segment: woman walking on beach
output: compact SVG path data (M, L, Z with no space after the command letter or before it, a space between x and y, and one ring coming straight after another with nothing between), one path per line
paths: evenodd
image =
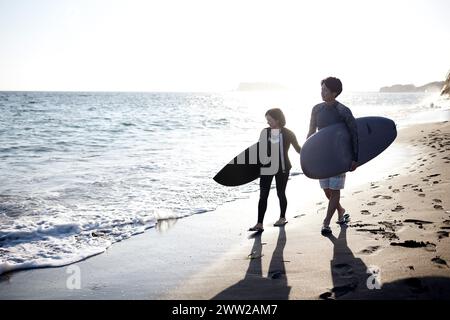
M258 206L258 217L257 224L248 230L261 232L264 231L263 224L264 217L267 207L267 201L269 194L272 181L275 176L277 193L280 205L280 216L279 220L273 226L281 226L287 223L285 216L287 205L287 200L285 192L289 176L289 172L292 166L288 157L288 151L291 143L297 153L300 153L301 148L298 143L295 134L290 130L285 128L286 122L285 117L281 109L275 108L267 111L265 115L269 127L262 131L267 134L267 145L279 144L278 153L279 160L278 167L274 174L265 175L261 173L260 180L260 196ZM274 160L274 155L270 157Z

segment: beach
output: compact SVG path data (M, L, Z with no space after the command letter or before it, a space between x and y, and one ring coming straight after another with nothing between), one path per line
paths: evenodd
M342 228L333 222L333 236L323 237L319 232L325 212L326 203L317 182L300 175L291 177L287 189L288 207L287 218L290 223L281 228L271 226L277 218L278 206L276 193L272 190L265 220L265 231L261 234L249 234L246 229L255 223L258 193L253 193L249 198L225 203L212 213L199 214L182 219L160 221L155 228L112 246L106 252L75 264L80 275L79 288L69 286L74 271L68 267L27 270L0 275L0 299L302 299L450 299L450 252L449 248L450 210L449 184L450 178L450 124L442 121L437 123L413 125L399 130L397 139L384 154L347 176L347 186L342 193L342 205L351 216L348 226ZM373 172L373 179L356 184L358 171ZM311 190L307 195L298 194L300 190ZM396 159L400 153L404 158Z

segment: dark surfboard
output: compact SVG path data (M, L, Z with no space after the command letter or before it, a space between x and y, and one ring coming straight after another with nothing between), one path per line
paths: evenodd
M227 186L237 186L245 184L250 182L256 179L260 176L260 172L261 166L257 160L253 159L253 164L250 164L250 149L255 148L258 152L259 142L242 151L239 155L235 157L223 168L219 171L213 179L218 183ZM237 161L239 157L240 161Z
M322 179L338 175L349 171L352 163L352 151L350 134L345 124L341 123L324 128L313 135L306 141L301 150L301 165L303 172L307 177L315 179ZM359 158L357 164L360 166L366 163L380 154L394 141L397 135L396 126L394 122L390 119L381 117L364 117L356 119L358 130Z

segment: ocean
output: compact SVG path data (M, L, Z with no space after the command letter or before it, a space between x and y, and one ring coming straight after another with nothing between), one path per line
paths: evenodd
M224 203L244 198L259 190L258 181L236 188L223 187L212 180L214 174L238 153L258 139L261 129L267 126L264 115L268 108L279 107L285 112L288 128L293 130L301 144L305 141L311 108L320 101L320 91L311 95L281 92L171 93L103 93L81 92L0 92L0 273L19 269L66 265L105 251L109 246L155 226L158 221L180 218L196 214L214 214L214 210ZM447 120L450 110L448 101L438 99L437 94L415 93L359 93L345 93L337 99L352 109L354 116L384 116L393 119L399 127L415 123ZM291 150L292 176L301 175L301 170L295 152Z

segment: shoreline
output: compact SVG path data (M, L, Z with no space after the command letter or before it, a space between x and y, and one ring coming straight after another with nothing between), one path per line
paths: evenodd
M325 204L317 181L296 177L288 184L288 223L285 228L270 227L277 217L278 203L275 192L271 192L265 221L266 231L259 237L249 238L246 230L256 219L257 192L251 194L249 198L226 203L215 211L163 223L167 225L173 224L169 229L157 227L112 246L104 253L74 264L81 269L81 290L71 290L66 287L68 267L23 270L0 275L0 299L207 299L214 298L251 299L255 290L262 294L262 298L288 299L316 299L322 295L338 298L332 288L341 287L330 282L330 258L334 251L328 240L320 236L319 230ZM372 231L356 231L367 227L357 227L357 223L364 224L397 207L392 202L398 201L400 206L403 200L393 196L384 184L401 180L412 181L414 172L409 173L405 167L404 172L411 175L404 177L394 176L382 183L368 182L362 185L355 182L357 178L353 173L348 175L349 187L344 188L342 204L351 213L352 221L346 231L348 246L338 249L352 248L354 253L369 250L359 259L364 262L361 266L376 263L382 270L382 279L392 282L399 278L399 272L375 259L385 251L390 262L392 248L395 255L401 246L390 246L381 251ZM417 157L432 147L421 146L420 137L409 138L420 133L419 128L445 127L448 134L449 126L442 123L412 125L399 131L399 137L388 150L394 153L406 146ZM450 257L445 251L437 248L444 247L448 250L448 238L443 237L434 252L439 259L448 261ZM257 275L251 273L252 282L244 282L244 288L236 288L251 266L251 271L260 270ZM384 164L381 171L386 177L397 174L399 170ZM439 195L444 214L450 205L448 195ZM248 253L265 249L263 258L247 259ZM421 277L430 273L428 265L414 268ZM298 196L298 185L311 190L307 198ZM380 211L380 215L374 217L360 214L361 210ZM364 292L351 290L342 296L362 297ZM379 190L390 194L391 199L384 199L372 193ZM412 230L390 224L393 229L407 229L395 232L407 235ZM446 268L433 273L447 278L450 274ZM357 173L367 169L369 175L372 171L369 163ZM375 161L384 161L381 156L371 162L373 167L377 165ZM407 275L413 270L402 270L401 275ZM380 237L386 247L386 239L375 233L375 237ZM422 171L427 170L429 163L424 162ZM448 185L448 169L443 180ZM302 278L305 273L310 277L309 282ZM334 234L338 235L336 226L332 226ZM383 200L394 207L388 209ZM429 252L422 248L408 249ZM423 230L428 230L429 226L422 224ZM338 237L334 243L343 243ZM406 251L406 260L412 252ZM264 278L262 270L270 276ZM301 243L310 244L306 249ZM297 262L299 256L306 259ZM359 207L366 201L364 209ZM360 202L353 201L356 197ZM445 167L437 169L443 171ZM291 243L298 244L298 248Z

